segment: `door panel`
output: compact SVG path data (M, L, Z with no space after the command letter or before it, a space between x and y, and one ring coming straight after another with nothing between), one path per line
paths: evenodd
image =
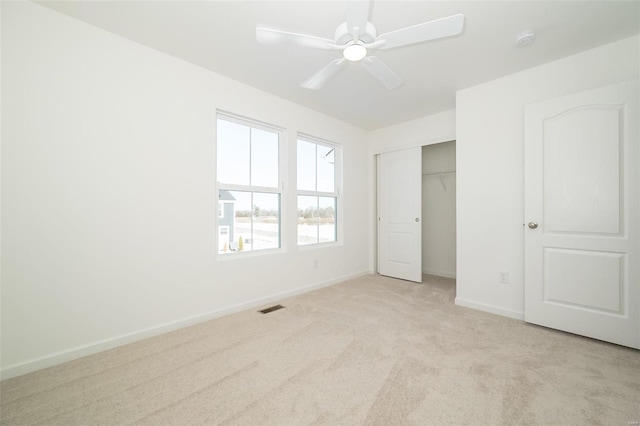
M413 254L412 248L414 243L412 234L410 232L404 233L392 232L388 232L388 244L389 250L388 257L388 261L396 263L410 265Z
M525 321L640 349L640 181L640 152L638 134L638 81L632 81L526 106L525 112Z
M545 119L543 141L544 187L544 224L546 232L564 232L618 234L620 221L620 190L621 172L620 161L621 149L620 128L622 120L622 110L620 105L606 106L595 105L570 110L555 117Z
M418 282L422 282L421 249L421 157L421 148L414 148L379 155L377 160L378 175L378 270L380 274Z
M626 289L623 277L625 255L618 253L594 252L589 251L545 248L544 259L545 268L544 273L544 301L552 302L569 306L582 307L589 310L623 314L624 299L621 297ZM589 291L582 290L587 287Z

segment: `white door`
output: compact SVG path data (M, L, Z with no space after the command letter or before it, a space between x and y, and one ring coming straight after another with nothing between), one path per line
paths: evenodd
M640 348L640 145L638 131L638 81L632 81L530 105L525 108L525 321L635 348Z
M421 175L422 159L421 148L419 147L379 155L377 160L378 208L378 270L380 274L412 281L422 282L421 249Z

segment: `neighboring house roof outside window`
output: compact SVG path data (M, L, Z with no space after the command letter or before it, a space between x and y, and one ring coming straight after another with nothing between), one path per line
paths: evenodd
M232 196L230 192L226 190L219 190L219 200L222 201L236 201L236 199Z

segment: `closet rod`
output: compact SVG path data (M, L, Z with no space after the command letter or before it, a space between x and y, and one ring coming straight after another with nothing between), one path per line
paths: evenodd
M422 174L422 176L439 175L449 174L456 173L455 169L454 171L438 172L428 173Z

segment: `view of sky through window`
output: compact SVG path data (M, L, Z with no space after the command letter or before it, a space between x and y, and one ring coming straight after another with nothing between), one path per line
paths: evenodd
M334 163L335 153L335 148L308 142L303 140L299 140L297 146L298 150L297 155L297 186L298 190L303 190L323 192L335 192L335 167Z

